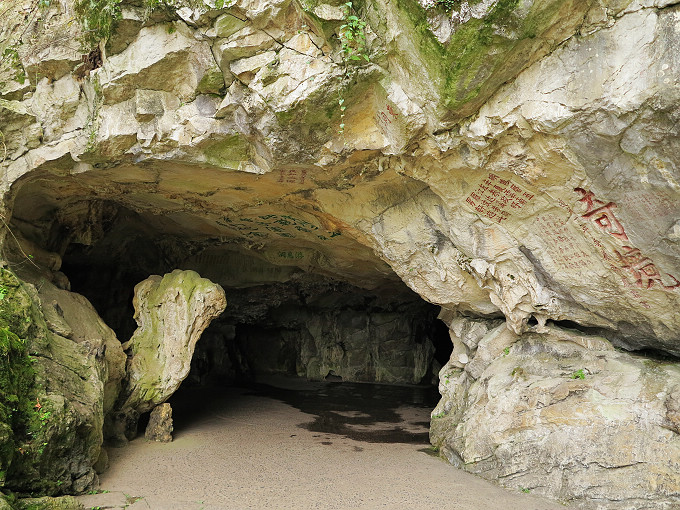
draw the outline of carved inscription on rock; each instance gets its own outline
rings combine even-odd
[[[579,192],[582,196],[579,201],[585,204],[586,210],[581,216],[591,220],[604,232],[616,238],[627,241],[628,237],[625,232],[624,228],[614,214],[614,209],[618,206],[613,202],[604,202],[596,198],[593,192],[577,187],[574,191]]]
[[[535,231],[547,245],[548,254],[558,269],[563,270],[582,270],[588,268],[590,264],[589,260],[592,255],[586,252],[582,247],[574,238],[574,229],[569,222],[569,218],[561,217],[555,214],[549,213],[536,217],[532,225],[534,233]]]
[[[217,221],[218,224],[239,232],[243,236],[251,239],[277,237],[286,238],[294,238],[305,235],[314,237],[322,241],[326,241],[341,235],[340,230],[332,231],[323,230],[318,226],[304,219],[290,215],[268,214],[251,217],[243,217],[234,218],[226,216]]]
[[[677,204],[672,198],[659,191],[641,190],[626,193],[621,204],[625,209],[630,211],[634,214],[643,218],[645,217],[656,218],[665,217],[673,215],[676,210]]]
[[[495,173],[490,172],[473,190],[465,199],[464,205],[482,216],[490,219],[498,224],[502,224],[525,207],[535,196],[533,192],[507,178],[503,178]]]
[[[277,181],[279,183],[300,184],[304,184],[306,180],[307,174],[307,170],[298,168],[289,168],[287,169],[279,169],[279,175]]]
[[[672,274],[659,270],[654,260],[644,253],[638,248],[632,245],[623,225],[614,214],[617,206],[614,202],[608,202],[598,199],[593,192],[578,187],[573,190],[580,195],[581,211],[577,214],[582,220],[586,220],[597,227],[599,231],[612,237],[620,242],[620,247],[608,249],[599,241],[593,238],[593,243],[598,247],[603,257],[613,270],[622,275],[625,284],[629,286],[635,286],[641,289],[662,288],[668,290],[673,290],[680,287],[680,281]],[[586,224],[582,224],[582,231],[587,234]]]

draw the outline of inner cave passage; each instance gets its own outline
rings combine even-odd
[[[196,412],[181,395],[191,395],[192,388],[221,388],[248,385],[254,391],[264,391],[255,385],[279,377],[325,383],[325,389],[295,392],[279,388],[275,397],[301,408],[316,409],[328,427],[341,430],[339,423],[328,423],[328,414],[318,407],[319,400],[337,398],[335,405],[352,405],[350,400],[369,401],[386,420],[393,407],[379,403],[404,397],[404,391],[358,384],[371,383],[427,388],[424,394],[411,393],[407,399],[433,408],[436,403],[437,371],[448,361],[452,348],[447,327],[437,319],[439,308],[424,301],[408,287],[366,247],[342,246],[337,254],[303,240],[270,245],[228,236],[217,236],[191,228],[189,220],[135,211],[112,202],[81,198],[43,208],[36,207],[34,194],[18,194],[11,227],[41,259],[56,253],[61,259],[62,284],[87,298],[124,344],[136,329],[133,306],[134,286],[151,275],[162,275],[177,269],[191,269],[225,288],[227,308],[205,331],[196,346],[189,375],[172,402],[178,427],[186,422],[181,411]],[[17,272],[29,270],[25,264],[17,263]],[[344,391],[330,384],[341,382],[345,385]]]

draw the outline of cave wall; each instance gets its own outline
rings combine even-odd
[[[269,375],[299,376],[311,380],[370,382],[398,384],[429,384],[441,367],[435,359],[436,345],[448,355],[448,336],[443,342],[433,324],[436,319],[435,308],[414,296],[405,296],[403,301],[390,301],[395,296],[374,295],[349,286],[317,281],[315,285],[305,282],[277,286],[268,290],[259,286],[247,290],[247,297],[235,291],[228,310],[206,332],[198,346],[191,375],[198,382],[220,377],[227,380],[250,381]],[[268,307],[258,314],[253,308],[266,306],[268,295],[288,292],[289,296],[280,305]]]
[[[41,278],[67,289],[69,280],[59,269],[62,258],[69,270],[107,258],[102,283],[90,276],[77,283],[85,287],[131,279],[181,266],[238,290],[293,281],[306,275],[342,282],[378,296],[404,295],[403,283],[428,302],[441,306],[454,351],[441,376],[442,405],[433,415],[433,438],[449,461],[513,487],[533,487],[537,492],[602,507],[662,508],[679,500],[678,478],[663,460],[603,439],[631,433],[622,414],[601,412],[622,397],[601,385],[642,369],[631,351],[669,356],[644,362],[653,375],[638,377],[644,389],[626,396],[630,402],[649,402],[658,412],[634,417],[659,442],[675,445],[675,358],[680,352],[680,286],[678,150],[678,6],[670,0],[497,0],[453,3],[450,10],[413,0],[356,2],[350,14],[339,1],[241,0],[219,4],[182,1],[154,9],[122,1],[118,26],[102,43],[82,48],[86,59],[49,34],[58,29],[77,41],[81,28],[71,21],[71,2],[56,3],[21,26],[21,16],[8,15],[0,26],[8,45],[16,33],[25,39],[16,56],[25,78],[1,67],[0,125],[3,133],[2,179],[5,257],[20,271],[28,253],[41,260]],[[495,432],[472,425],[496,405],[495,380],[512,384],[522,405],[506,409],[511,417],[568,403],[594,430],[581,442],[548,449],[554,422],[541,419],[499,423]],[[330,312],[329,325],[308,321],[279,344],[331,345],[352,320]],[[503,447],[526,460],[512,477],[487,464],[487,454],[500,463],[502,450],[477,452],[471,445],[489,436],[505,436]],[[554,371],[566,386],[553,386],[560,397],[525,399],[526,382],[552,384]],[[364,22],[365,49],[349,42],[342,26],[351,13]],[[570,485],[570,476],[584,476],[595,462],[615,483]],[[106,316],[127,336],[125,291]],[[564,356],[613,360],[603,366],[558,368]],[[526,379],[511,373],[532,352],[541,352],[546,366],[524,369]],[[248,308],[254,318],[284,302],[266,293],[259,308]],[[341,358],[331,350],[319,360],[319,376]],[[579,356],[558,342],[575,343],[564,326],[577,329]],[[341,362],[337,370],[359,375],[366,365]],[[236,338],[238,322],[224,324],[225,336]],[[580,406],[583,393],[602,407]],[[244,335],[263,342],[266,328]],[[592,459],[586,454],[604,449],[611,457]],[[397,359],[401,350],[387,342],[386,349]],[[633,488],[622,493],[618,485],[633,480]],[[156,253],[140,248],[150,238]],[[503,359],[517,363],[508,374]]]

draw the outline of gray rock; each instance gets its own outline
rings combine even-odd
[[[64,496],[60,497],[51,497],[29,498],[21,499],[19,503],[24,505],[28,508],[38,508],[46,510],[84,510],[85,507],[74,496]]]
[[[177,3],[177,21],[125,4],[118,32],[105,44],[101,67],[84,74],[75,71],[82,56],[49,36],[58,32],[77,39],[70,1],[52,5],[40,20],[23,27],[18,5],[0,23],[0,41],[25,33],[19,56],[28,78],[24,85],[3,76],[0,88],[0,170],[3,192],[2,217],[19,235],[2,234],[3,253],[19,268],[27,266],[12,237],[30,250],[40,268],[31,279],[41,291],[47,355],[39,361],[54,389],[41,394],[67,427],[88,429],[86,442],[65,433],[69,450],[82,442],[70,491],[92,484],[103,418],[107,434],[122,439],[134,429],[139,415],[164,401],[186,376],[193,347],[204,325],[182,333],[177,350],[158,339],[182,329],[149,318],[127,346],[131,354],[124,393],[119,399],[124,354],[87,304],[66,293],[68,278],[56,274],[63,255],[74,249],[116,269],[123,258],[137,276],[191,266],[216,282],[239,290],[295,282],[304,274],[341,281],[381,296],[403,296],[401,281],[428,302],[441,306],[455,353],[442,372],[443,403],[437,410],[457,418],[433,420],[433,433],[449,458],[497,480],[510,480],[574,501],[612,501],[617,490],[633,507],[674,505],[677,481],[658,445],[675,455],[669,429],[658,424],[674,417],[674,365],[646,364],[611,347],[680,355],[680,162],[678,9],[670,0],[602,1],[460,2],[446,14],[429,2],[366,1],[357,12],[366,44],[360,56],[341,28],[344,15],[338,5],[294,0],[243,0],[230,7]],[[269,350],[258,349],[260,369],[287,370],[320,380],[332,372],[344,380],[417,381],[430,367],[431,347],[404,340],[413,333],[405,318],[356,307],[353,316],[327,308],[314,319],[271,321],[281,330]],[[541,414],[538,398],[556,398],[564,384],[580,388],[568,394],[564,422],[516,436],[516,423]],[[611,365],[578,380],[556,375],[562,358],[588,367],[604,358]],[[482,423],[502,399],[481,389],[498,380],[508,384],[503,418]],[[600,379],[639,378],[636,396],[620,396]],[[282,299],[269,295],[250,310],[253,321],[282,305]],[[575,325],[591,333],[564,340],[550,322]],[[610,402],[625,402],[632,424],[625,428]],[[125,306],[108,297],[110,316],[122,324]],[[525,360],[525,350],[545,359],[545,371]],[[655,394],[645,366],[664,378]],[[250,349],[265,343],[265,334],[250,331]],[[160,284],[155,279],[139,286],[140,296]],[[6,426],[0,426],[0,442],[14,441]],[[44,477],[36,471],[24,475],[29,486]],[[503,360],[515,362],[515,376],[505,374]],[[545,467],[546,486],[539,489],[538,465]],[[594,423],[600,443],[579,423]],[[133,239],[154,240],[155,253]],[[146,321],[144,299],[136,318]],[[588,477],[602,479],[601,488],[589,484]],[[216,351],[223,358],[228,335]],[[48,308],[55,299],[65,314]],[[200,316],[219,314],[217,304]],[[81,316],[94,328],[77,327]]]
[[[680,371],[676,364],[652,361],[617,351],[605,339],[549,326],[543,333],[526,333],[484,366],[477,375],[448,363],[439,374],[442,399],[432,414],[431,440],[443,457],[456,466],[516,489],[527,488],[533,493],[555,497],[583,508],[617,509],[664,508],[679,502],[675,487],[668,483],[680,459],[680,442],[677,435],[678,419],[676,398],[680,382]],[[494,334],[495,330],[482,339],[476,355]]]

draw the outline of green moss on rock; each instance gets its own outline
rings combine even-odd
[[[54,498],[50,497],[32,498],[20,500],[18,507],[22,510],[83,510],[84,506],[75,498],[71,496],[64,496]]]
[[[197,94],[223,94],[225,89],[225,84],[223,75],[219,67],[213,66],[206,71],[198,85],[196,90]]]
[[[397,4],[404,22],[404,31],[412,38],[434,87],[448,108],[463,116],[471,114],[501,85],[518,74],[522,69],[553,48],[576,30],[588,8],[588,2],[580,2],[553,0],[535,3],[527,10],[516,0],[499,0],[484,17],[471,19],[457,26],[446,44],[439,42],[430,28],[427,12],[416,0],[398,0]]]
[[[222,168],[238,170],[242,161],[249,161],[249,151],[247,141],[239,135],[234,135],[209,147],[205,150],[206,160],[211,164]]]
[[[0,488],[7,488],[18,492],[51,495],[78,492],[89,489],[96,480],[92,466],[98,457],[102,438],[103,406],[103,386],[97,362],[87,343],[78,343],[60,336],[48,330],[37,293],[34,287],[22,283],[11,271],[0,269]]]
[[[29,334],[32,324],[32,301],[14,274],[5,269],[0,269],[0,452],[0,487],[2,487],[17,455],[21,455],[21,445],[30,439],[31,421],[35,403],[35,374],[32,364],[33,360],[29,355]]]

